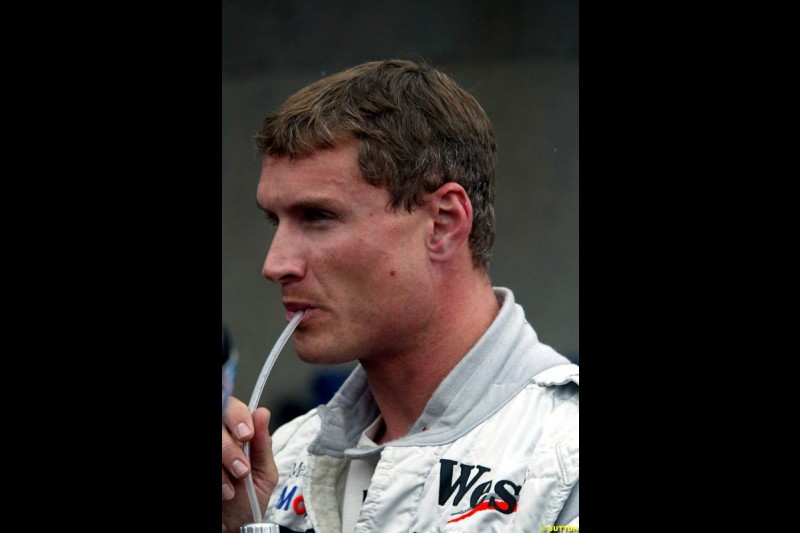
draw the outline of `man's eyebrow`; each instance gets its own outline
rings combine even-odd
[[[338,210],[342,210],[342,204],[337,200],[327,197],[318,197],[314,198],[308,198],[302,199],[288,206],[288,210],[305,209],[312,209],[325,211],[333,209]],[[258,209],[267,213],[273,212],[267,207],[261,204],[260,201],[256,200],[256,204]]]
[[[300,209],[312,209],[325,211],[333,209],[336,210],[341,209],[341,205],[339,201],[326,197],[319,197],[315,198],[307,198],[299,201],[291,206],[291,208]]]

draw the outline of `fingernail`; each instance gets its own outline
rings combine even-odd
[[[240,423],[237,427],[237,434],[240,439],[248,437],[251,433],[251,431],[249,427],[244,423]]]
[[[248,471],[247,467],[239,460],[234,460],[231,467],[235,475],[240,478],[246,475]]]
[[[234,496],[234,490],[229,484],[225,483],[223,484],[222,485],[222,496],[223,500],[229,500],[233,498]]]

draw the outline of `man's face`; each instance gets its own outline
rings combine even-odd
[[[380,357],[397,357],[424,344],[426,329],[432,314],[430,274],[426,243],[433,226],[431,217],[423,207],[409,214],[405,209],[390,210],[387,190],[366,184],[358,170],[356,144],[351,143],[319,151],[313,156],[294,160],[265,156],[257,192],[258,203],[278,226],[263,268],[263,276],[280,285],[288,320],[297,310],[306,309],[305,314],[294,334],[296,350],[301,359],[310,362],[335,363]]]

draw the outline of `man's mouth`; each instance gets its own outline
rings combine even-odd
[[[294,315],[300,311],[305,311],[305,313],[299,324],[304,324],[315,309],[314,306],[308,303],[296,301],[284,301],[283,304],[286,310],[285,316],[288,323]]]

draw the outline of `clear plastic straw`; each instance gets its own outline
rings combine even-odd
[[[252,416],[257,407],[265,384],[273,366],[283,348],[304,314],[303,309],[294,315],[276,342],[266,360],[253,391],[248,407]],[[253,513],[254,522],[259,523],[263,522],[263,517],[260,508],[252,477],[252,467],[245,480],[248,495]],[[245,442],[242,450],[250,463],[249,442]]]

